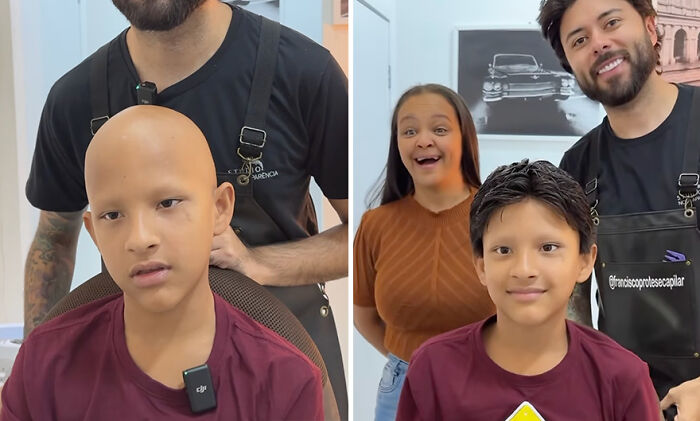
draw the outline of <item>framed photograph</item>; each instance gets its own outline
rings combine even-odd
[[[348,18],[349,14],[348,5],[349,0],[333,0],[333,24],[348,24]]]
[[[545,41],[537,27],[499,28],[495,26],[480,28],[457,28],[454,41],[456,63],[453,84],[464,98],[473,117],[476,128],[481,138],[493,135],[500,139],[517,136],[527,136],[532,138],[555,137],[579,138],[600,123],[605,114],[601,105],[590,100],[582,93],[574,77],[562,68],[550,45]]]
[[[700,12],[700,0],[685,1],[683,8],[678,7],[677,3],[672,0],[658,0],[656,7],[658,14],[656,24],[663,37],[660,52],[663,78],[670,82],[683,83],[700,86],[700,42],[692,30],[698,26]]]

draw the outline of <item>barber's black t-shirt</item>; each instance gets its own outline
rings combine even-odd
[[[326,49],[291,29],[282,26],[279,50],[267,119],[267,138],[262,160],[253,164],[253,182],[255,198],[290,239],[311,235],[309,227],[315,226],[315,216],[305,200],[311,175],[327,198],[345,200],[348,196],[348,157],[347,150],[348,117],[347,78]],[[209,143],[218,173],[235,173],[241,168],[241,160],[236,153],[238,138],[246,112],[261,25],[259,16],[234,6],[231,25],[220,48],[208,62],[190,76],[158,93],[155,103],[179,111],[193,120],[203,132]],[[87,205],[83,174],[85,152],[91,139],[90,121],[93,117],[90,103],[90,56],[56,82],[50,91],[42,113],[31,171],[26,187],[27,198],[35,207],[49,211],[79,211]],[[126,30],[110,42],[108,61],[108,91],[111,116],[136,103],[136,86],[140,81],[127,49]]]
[[[678,193],[678,178],[682,171],[684,148],[688,125],[692,95],[694,88],[687,85],[678,85],[679,92],[677,100],[671,113],[655,130],[641,137],[632,139],[621,139],[614,134],[606,117],[600,125],[587,134],[565,153],[559,166],[568,172],[583,186],[594,177],[588,173],[590,143],[602,131],[598,185],[599,202],[597,209],[600,215],[617,215],[642,212],[677,209],[682,206]],[[700,142],[700,132],[696,139]],[[700,166],[692,170],[697,172]]]

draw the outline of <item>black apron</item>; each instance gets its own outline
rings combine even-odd
[[[217,172],[217,183],[229,182],[234,186],[236,199],[233,218],[230,225],[239,238],[248,246],[266,245],[296,240],[286,235],[256,200],[253,191],[252,163],[262,158],[264,147],[267,141],[266,120],[279,44],[280,23],[261,17],[262,21],[254,74],[243,127],[240,131],[238,145],[231,149],[242,159],[243,165],[240,171]],[[288,307],[306,329],[318,348],[324,360],[335,396],[341,418],[346,421],[348,414],[347,391],[340,347],[333,315],[325,289],[324,283],[290,287],[265,287]],[[103,87],[108,86],[108,44],[100,48],[93,61],[90,80],[92,113],[95,117],[89,122],[93,136],[109,117],[108,94]],[[138,103],[155,103],[155,92],[150,93],[144,83],[137,87]],[[311,195],[307,191],[306,208],[315,214]],[[315,224],[308,229],[314,234],[319,231]]]
[[[592,140],[589,158],[589,181],[585,187],[593,221],[597,228],[598,255],[595,265],[595,273],[598,286],[599,329],[647,362],[656,391],[661,399],[670,388],[700,376],[700,256],[700,232],[698,228],[699,217],[692,201],[697,194],[698,178],[699,126],[698,119],[692,120],[700,111],[700,95],[694,92],[691,110],[691,121],[685,142],[683,169],[678,181],[679,193],[686,203],[677,209],[610,216],[601,216],[597,214],[599,154],[602,129]],[[651,168],[648,176],[654,176]]]

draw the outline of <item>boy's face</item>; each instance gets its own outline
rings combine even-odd
[[[559,318],[564,319],[569,298],[576,283],[584,282],[591,274],[596,251],[594,246],[589,254],[579,253],[579,234],[560,216],[543,203],[530,197],[494,212],[487,225],[483,237],[483,256],[475,259],[477,273],[496,306],[499,318],[507,318],[516,324],[534,326]]]
[[[150,312],[161,312],[173,309],[201,282],[207,282],[209,257],[213,236],[226,227],[230,218],[228,195],[232,196],[232,187],[228,184],[217,187],[212,163],[208,165],[205,155],[210,153],[202,136],[168,113],[163,120],[159,120],[161,111],[149,111],[136,117],[144,117],[148,120],[121,119],[110,123],[127,123],[127,128],[104,125],[98,134],[109,138],[92,140],[100,143],[91,147],[86,158],[86,184],[91,210],[84,215],[85,224],[103,257],[106,267],[129,301]]]
[[[657,40],[654,17],[642,18],[638,11],[626,0],[578,0],[567,9],[562,18],[560,29],[560,37],[565,54],[580,86],[587,96],[606,105],[615,106],[622,105],[635,97],[656,66],[656,53],[653,47]]]

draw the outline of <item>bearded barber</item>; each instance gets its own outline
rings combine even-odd
[[[663,409],[676,405],[679,421],[700,421],[700,286],[700,239],[697,210],[700,139],[700,93],[697,88],[665,82],[660,75],[660,38],[655,25],[656,13],[650,0],[543,0],[538,21],[565,69],[574,74],[582,90],[589,98],[601,102],[607,113],[607,118],[565,153],[560,165],[580,182],[587,194],[593,220],[597,224],[599,253],[595,268],[600,304],[599,328],[647,362]],[[590,281],[574,291],[570,308],[572,318],[591,326]]]
[[[137,103],[155,103],[184,113],[198,125],[209,141],[220,182],[230,181],[236,189],[235,216],[228,231],[215,238],[210,263],[220,267],[238,270],[266,286],[295,313],[315,341],[324,358],[342,417],[347,417],[346,387],[337,335],[327,296],[317,283],[347,276],[347,78],[328,51],[299,33],[244,10],[216,0],[112,0],[132,25],[57,81],[49,93],[41,118],[31,171],[26,188],[28,200],[41,211],[38,228],[27,258],[25,274],[25,333],[37,325],[52,306],[70,290],[82,213],[87,204],[83,181],[84,153],[93,135],[109,116]],[[318,234],[315,211],[308,190],[310,177],[314,178],[343,223]]]

